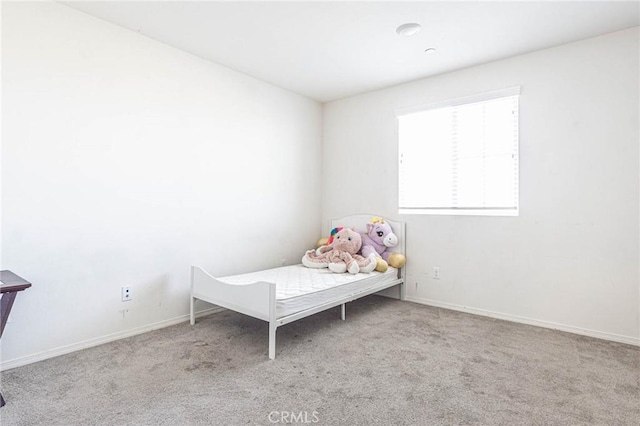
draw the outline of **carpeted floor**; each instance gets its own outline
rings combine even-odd
[[[347,304],[347,321],[340,321],[338,307],[278,329],[277,359],[267,360],[268,323],[227,311],[198,320],[194,327],[186,323],[4,372],[2,373],[2,390],[8,405],[0,409],[1,425],[226,425],[265,424],[374,425],[449,425],[470,424],[493,425],[637,425],[640,418],[640,348],[559,332],[374,296]]]

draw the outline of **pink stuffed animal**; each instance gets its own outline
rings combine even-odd
[[[348,272],[355,275],[359,272],[370,272],[374,270],[377,263],[374,255],[367,258],[356,254],[360,249],[362,242],[361,236],[354,230],[347,228],[334,228],[328,245],[320,247],[316,250],[310,250],[306,252],[302,259],[302,264],[307,267],[312,268],[323,268],[328,267],[332,272],[339,273]]]

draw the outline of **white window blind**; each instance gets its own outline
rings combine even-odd
[[[438,104],[412,108],[398,111],[399,139],[399,213],[477,214],[518,215],[518,115],[519,87],[454,100]]]

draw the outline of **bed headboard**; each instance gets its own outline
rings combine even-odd
[[[405,223],[390,220],[385,217],[372,214],[362,214],[358,215],[353,215],[335,219],[331,219],[329,225],[329,231],[337,226],[354,227],[357,231],[362,232],[366,231],[366,225],[370,219],[377,216],[379,217],[383,217],[385,221],[389,223],[393,231],[399,239],[399,245],[390,250],[390,251],[406,255]]]
[[[393,231],[399,239],[399,244],[390,251],[402,254],[406,256],[406,240],[405,223],[396,221],[390,220],[385,217],[373,214],[358,214],[330,220],[327,235],[329,234],[330,230],[338,226],[354,227],[357,231],[362,232],[366,231],[366,224],[374,217],[383,217],[385,221],[389,223]],[[384,290],[378,294],[384,296],[398,299],[405,300],[406,296],[406,281],[405,274],[406,267],[402,267],[397,272],[397,277],[402,280],[405,284],[389,289]]]
[[[404,222],[398,222],[394,220],[390,220],[383,216],[372,214],[359,214],[355,215],[342,217],[338,219],[331,219],[329,222],[329,230],[328,235],[331,230],[337,226],[345,226],[349,228],[355,228],[356,231],[361,232],[366,231],[367,222],[373,217],[381,217],[392,226],[390,227],[397,236],[399,241],[397,246],[390,250],[395,253],[400,253],[406,256],[407,239],[405,231]],[[391,297],[398,299],[405,300],[406,285],[402,285],[401,288],[394,292],[394,289],[388,289],[380,293],[384,296]],[[398,276],[404,283],[405,279],[405,267],[398,269]]]

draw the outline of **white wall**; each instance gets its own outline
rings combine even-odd
[[[2,92],[3,94],[2,85],[2,61],[2,19],[2,9],[3,11],[2,3],[0,3],[0,270],[4,270],[2,263],[2,249],[3,245],[2,240],[2,214],[3,210],[2,199],[2,189],[3,185],[2,178],[3,174],[2,169],[2,142],[3,138],[2,136],[3,132],[2,127]],[[0,350],[1,348],[1,340],[0,342]],[[0,351],[0,357],[1,355],[1,349]]]
[[[638,28],[636,28],[450,73],[326,104],[324,108],[323,171],[323,219],[359,212],[374,212],[407,222],[407,262],[408,294],[411,300],[627,342],[640,344],[639,315],[639,55]],[[521,212],[519,217],[403,216],[397,215],[397,143],[395,109],[469,95],[518,85],[523,86],[520,100]],[[434,281],[431,277],[432,266],[440,266],[442,278]],[[337,158],[349,159],[352,167],[346,168]]]
[[[2,26],[3,91],[2,170],[2,266],[33,282],[33,287],[18,296],[2,342],[2,367],[6,368],[187,318],[190,264],[198,264],[219,275],[280,265],[281,258],[296,264],[304,250],[315,243],[320,230],[321,154],[321,106],[313,101],[201,59],[55,3],[3,3]],[[120,302],[120,287],[133,286],[133,301]]]

